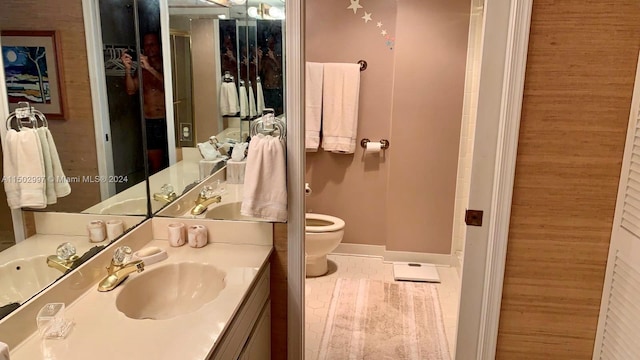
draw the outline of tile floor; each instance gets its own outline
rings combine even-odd
[[[361,256],[339,255],[332,254],[328,256],[329,262],[329,273],[325,276],[314,278],[307,278],[305,284],[305,297],[306,301],[305,314],[305,360],[316,360],[319,353],[319,348],[334,287],[337,278],[366,278],[394,282],[392,263],[383,262],[382,258]],[[444,323],[451,354],[454,354],[460,282],[457,271],[454,267],[438,266],[437,268],[442,282],[437,285]]]

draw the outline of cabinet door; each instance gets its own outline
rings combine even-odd
[[[253,330],[251,335],[247,341],[244,348],[239,357],[239,360],[270,360],[271,350],[271,335],[270,337],[271,326],[270,301],[267,301],[257,322]]]
[[[640,61],[637,71],[626,144],[619,187],[604,285],[593,359],[640,359],[640,307],[638,303],[640,296]]]

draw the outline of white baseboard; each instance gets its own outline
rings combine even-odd
[[[335,254],[350,255],[360,255],[382,257],[385,261],[394,262],[410,262],[429,263],[438,265],[455,266],[454,258],[456,257],[449,254],[438,254],[413,252],[393,251],[386,250],[386,247],[381,245],[371,245],[347,243],[342,243],[331,253]]]

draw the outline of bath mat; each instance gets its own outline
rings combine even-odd
[[[318,359],[323,360],[361,359],[372,360],[451,360],[441,312],[436,285],[424,283],[402,282],[387,282],[365,279],[353,279],[339,278],[336,282],[322,339]]]

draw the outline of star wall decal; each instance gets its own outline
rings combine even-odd
[[[387,35],[387,31],[386,30],[382,30],[381,33],[382,37],[383,36]]]
[[[381,28],[383,24],[381,23],[383,22],[377,22],[377,27],[380,28]]]
[[[356,14],[358,9],[363,8],[359,3],[360,0],[350,0],[350,6],[346,9],[352,9],[354,13],[355,14]]]
[[[365,20],[364,21],[366,24],[368,21],[372,21],[371,17],[372,13],[367,13],[365,10],[365,15],[361,18]]]

